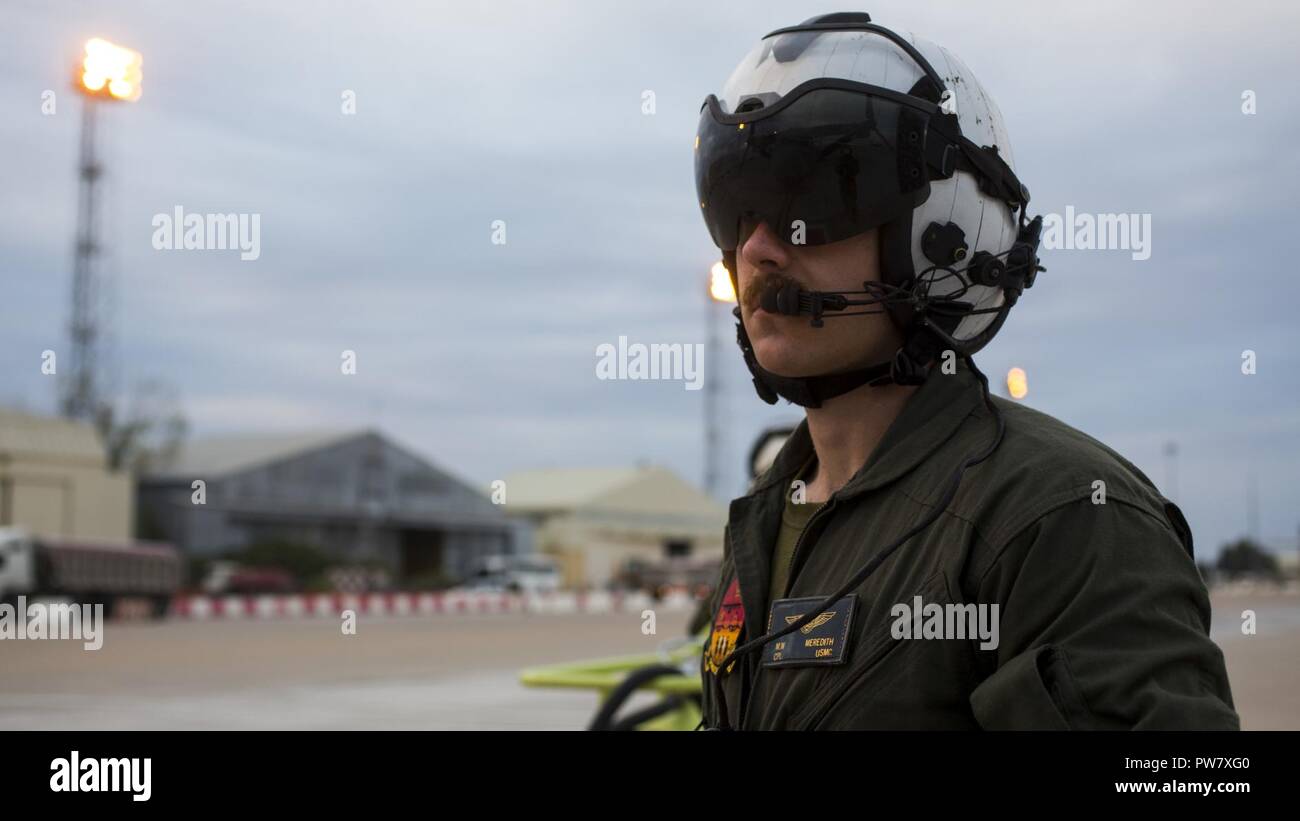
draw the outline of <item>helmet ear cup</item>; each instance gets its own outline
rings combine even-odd
[[[970,264],[967,269],[969,279],[975,284],[993,287],[1001,287],[1005,280],[1006,266],[1000,258],[985,251],[979,251],[973,256]]]
[[[956,224],[950,221],[943,224],[933,221],[925,229],[921,239],[921,246],[924,256],[936,266],[951,266],[962,262],[967,257],[969,250],[964,231]]]

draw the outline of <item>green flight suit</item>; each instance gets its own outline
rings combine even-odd
[[[782,597],[788,580],[788,570],[793,559],[793,554],[808,521],[822,505],[792,498],[792,494],[787,494],[778,537],[775,543],[770,564],[768,596],[765,603]],[[813,460],[810,460],[800,473],[801,478],[806,479]]]
[[[859,586],[838,662],[769,667],[753,652],[716,681],[705,665],[703,703],[706,725],[743,729],[1239,729],[1222,654],[1208,636],[1210,612],[1207,590],[1193,562],[1191,534],[1180,511],[1132,464],[1093,438],[1025,405],[993,397],[1007,425],[1002,443],[992,456],[966,471],[953,500],[930,526],[905,543]],[[973,373],[961,361],[953,374],[934,366],[926,383],[914,393],[864,466],[811,517],[791,562],[787,598],[827,596],[931,510],[954,470],[990,443],[996,427]],[[733,580],[743,609],[738,644],[767,633],[771,559],[792,479],[813,454],[806,421],[799,426],[750,494],[731,502],[721,574],[707,612],[717,613]],[[997,646],[979,638],[898,638],[897,605],[915,603],[918,595],[926,605],[997,605]]]

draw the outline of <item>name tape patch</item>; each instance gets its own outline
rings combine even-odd
[[[764,647],[762,664],[767,667],[822,665],[836,665],[844,663],[848,656],[849,631],[857,596],[851,594],[838,600],[835,604],[798,630],[769,642]],[[777,599],[772,605],[768,618],[767,632],[778,630],[799,620],[821,601],[820,597]]]

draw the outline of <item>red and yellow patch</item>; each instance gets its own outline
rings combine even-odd
[[[708,650],[705,657],[705,666],[709,673],[716,675],[722,662],[736,647],[744,623],[745,613],[739,590],[738,579],[733,577],[727,589],[715,618],[709,639]],[[728,674],[734,666],[733,662],[727,668]]]

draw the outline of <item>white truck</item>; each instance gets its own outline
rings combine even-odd
[[[554,561],[548,557],[536,554],[492,556],[486,558],[480,571],[460,585],[463,589],[523,593],[555,593],[561,586],[561,574]]]
[[[18,596],[66,597],[78,603],[102,603],[109,615],[120,601],[131,599],[147,601],[153,617],[160,618],[166,614],[173,595],[180,587],[182,579],[182,562],[178,551],[169,544],[150,542],[112,543],[35,537],[20,528],[0,528],[0,601],[16,602]]]

